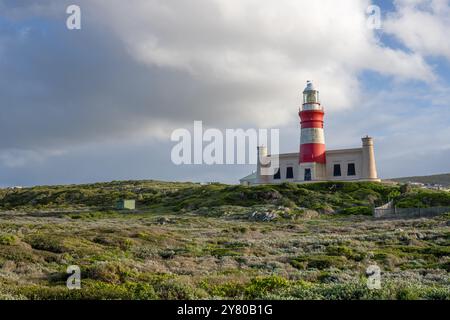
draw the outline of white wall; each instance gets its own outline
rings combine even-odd
[[[272,176],[267,176],[264,183],[275,184],[286,182],[302,182],[304,177],[304,168],[312,168],[312,178],[313,180],[347,181],[358,180],[362,179],[363,155],[363,148],[357,148],[355,149],[331,150],[326,152],[326,165],[308,164],[299,164],[299,153],[283,154],[279,156],[279,164],[281,172],[281,179],[277,180]],[[349,163],[355,163],[355,176],[348,176],[347,171]],[[341,167],[341,176],[334,177],[334,165],[338,163]],[[287,167],[293,167],[293,179],[286,179]],[[325,171],[325,175],[324,177],[323,171]]]
[[[327,151],[326,154],[327,163],[326,166],[326,170],[327,180],[337,180],[341,181],[356,180],[361,179],[362,175],[362,148],[357,149],[350,149]],[[356,176],[347,176],[347,169],[349,163],[355,163]],[[341,173],[342,175],[338,177],[334,177],[334,165],[338,163],[341,167]]]
[[[286,182],[295,182],[297,178],[298,174],[299,167],[298,163],[299,159],[299,155],[297,154],[287,154],[285,155],[280,155],[279,160],[279,165],[281,172],[281,179],[277,180],[272,176],[267,177],[266,180],[267,178],[268,183],[272,183],[274,184]],[[293,179],[286,179],[287,170],[288,166],[293,168]]]

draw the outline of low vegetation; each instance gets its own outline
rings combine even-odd
[[[12,190],[0,190],[0,299],[314,299],[450,299],[450,214],[428,219],[376,220],[370,216],[372,206],[394,199],[400,204],[418,201],[422,206],[450,205],[449,197],[443,192],[403,190],[398,186],[369,183],[326,183],[306,185],[285,184],[277,186],[246,187],[215,184],[167,183],[148,181],[131,181],[77,186],[40,187]],[[68,290],[66,286],[66,270],[71,264],[81,267],[82,290]],[[381,267],[381,290],[368,289],[366,270],[371,264]],[[121,198],[137,199],[138,211],[114,211],[114,203]]]

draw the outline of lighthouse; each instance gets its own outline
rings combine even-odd
[[[299,151],[291,153],[268,155],[267,146],[261,146],[257,148],[258,156],[257,171],[239,180],[242,185],[275,184],[288,182],[295,183],[308,183],[312,181],[370,181],[377,182],[382,181],[378,178],[375,158],[374,139],[369,136],[362,137],[362,147],[331,150],[326,150],[324,134],[324,109],[321,104],[318,91],[309,80],[303,92],[302,104],[298,112],[300,119],[301,130]],[[274,161],[279,165],[276,173],[267,175],[267,164]]]
[[[307,85],[303,92],[303,104],[299,111],[301,129],[300,144],[299,163],[300,167],[298,179],[304,181],[319,180],[325,177],[326,173],[326,156],[324,132],[324,110],[320,102],[319,95],[319,91],[315,89],[314,85],[311,81],[307,81]]]

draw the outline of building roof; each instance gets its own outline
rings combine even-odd
[[[331,150],[327,150],[326,153],[334,154],[335,153],[340,153],[357,152],[361,152],[362,150],[362,148],[352,148],[348,149],[341,149]]]
[[[293,157],[298,157],[299,155],[299,153],[287,153],[283,154],[279,154],[278,157],[282,158]],[[268,155],[268,157],[271,157],[275,155],[273,155]]]
[[[327,155],[328,154],[347,153],[350,152],[361,152],[362,150],[362,148],[350,148],[348,149],[343,149],[327,150],[325,151]],[[280,158],[284,158],[299,157],[299,153],[298,152],[296,153],[289,153],[279,154],[278,157]],[[275,155],[273,155],[268,155],[268,157],[271,157]]]
[[[253,173],[245,177],[240,179],[240,181],[242,181],[255,180],[257,177],[256,172],[253,172]]]

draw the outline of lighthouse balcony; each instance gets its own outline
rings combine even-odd
[[[300,106],[300,112],[303,111],[311,111],[313,110],[322,111],[323,113],[324,109],[320,103],[305,103],[307,104],[303,104],[301,108]]]

